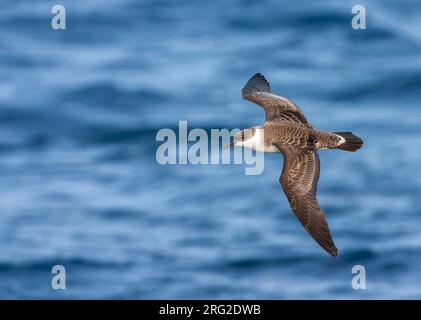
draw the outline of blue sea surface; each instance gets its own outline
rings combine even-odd
[[[4,299],[411,299],[421,299],[421,1],[357,1],[366,8],[367,29],[355,31],[351,26],[353,1],[149,0],[60,0],[66,9],[66,30],[51,29],[53,1],[3,0],[0,6],[0,296]],[[159,165],[156,160],[156,133],[163,128],[178,129],[178,121],[187,119],[189,128],[249,128],[265,121],[261,108],[241,99],[241,88],[255,71],[265,74],[274,91],[295,101],[315,127],[331,131],[351,131],[364,139],[364,147],[356,153],[340,151],[320,151],[321,165],[318,198],[327,215],[340,256],[332,259],[310,238],[291,211],[278,181],[284,159],[278,154],[266,154],[263,174],[255,176],[244,175],[245,165]],[[54,290],[51,285],[53,265],[66,267],[66,290]],[[355,264],[366,267],[366,290],[354,290],[351,284]]]

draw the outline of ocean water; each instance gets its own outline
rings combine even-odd
[[[353,1],[251,1],[61,0],[66,9],[66,30],[51,29],[52,1],[1,1],[0,9],[0,298],[7,299],[232,299],[421,299],[421,107],[421,2],[415,0],[393,1],[357,1],[366,7],[367,30],[354,30],[351,26]],[[315,244],[293,215],[278,182],[283,160],[281,154],[266,155],[263,174],[255,176],[244,175],[245,165],[159,165],[156,160],[156,132],[162,128],[177,129],[179,120],[187,120],[190,128],[247,128],[264,122],[261,108],[241,99],[241,87],[254,72],[263,72],[276,92],[292,99],[300,106],[315,127],[332,131],[352,131],[364,139],[365,145],[359,152],[321,151],[321,175],[317,196],[327,215],[340,255],[334,260]],[[55,290],[51,286],[51,267],[62,264],[66,269],[66,290]],[[366,268],[366,290],[354,290],[351,284],[355,264]]]

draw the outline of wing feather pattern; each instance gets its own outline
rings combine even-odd
[[[286,98],[271,93],[270,84],[261,73],[256,73],[251,77],[243,88],[242,91],[243,98],[259,105],[265,110],[266,116],[266,121],[280,120],[280,118],[284,118],[289,116],[297,122],[308,123],[308,122],[302,111],[291,101]]]
[[[316,198],[317,184],[320,172],[320,161],[316,151],[309,148],[297,149],[289,148],[280,145],[278,147],[282,152],[284,156],[284,164],[280,180],[281,185],[293,211],[306,230],[315,241],[332,256],[338,256],[338,250],[335,245],[324,213]]]

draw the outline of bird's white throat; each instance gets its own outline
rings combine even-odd
[[[262,128],[255,128],[255,132],[253,136],[251,138],[244,141],[240,141],[235,143],[235,146],[241,146],[247,148],[249,148],[256,151],[263,152],[274,153],[278,153],[281,151],[274,145],[270,144],[266,144],[264,136],[264,129]]]

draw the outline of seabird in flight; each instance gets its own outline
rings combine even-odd
[[[242,90],[243,98],[259,105],[265,110],[266,115],[265,124],[237,132],[231,145],[251,148],[257,151],[270,152],[282,152],[284,159],[283,169],[279,181],[293,211],[306,230],[315,241],[332,256],[336,257],[339,254],[332,237],[325,215],[316,198],[317,185],[320,171],[320,163],[317,149],[339,149],[354,152],[364,144],[361,139],[350,132],[330,132],[317,129],[310,124],[299,107],[290,100],[272,93],[268,81],[259,72],[251,77]]]

